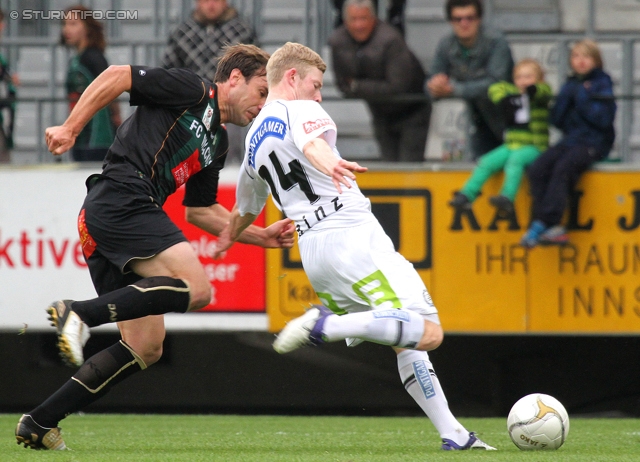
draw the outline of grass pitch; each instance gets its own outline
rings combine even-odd
[[[0,418],[3,440],[0,446],[0,461],[150,461],[224,461],[255,462],[283,461],[389,462],[462,460],[521,461],[640,461],[640,419],[599,419],[573,418],[566,443],[557,451],[520,451],[511,441],[506,430],[506,418],[461,418],[461,422],[486,442],[497,447],[498,451],[447,452],[440,450],[440,438],[427,418],[396,418],[256,416],[184,415],[73,415],[62,421],[63,437],[72,451],[34,451],[15,444],[14,429],[20,415],[2,414]]]

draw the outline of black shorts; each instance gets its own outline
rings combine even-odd
[[[88,193],[78,218],[78,228],[84,255],[87,262],[94,286],[99,295],[121,288],[133,283],[142,278],[130,270],[127,265],[132,259],[147,259],[178,243],[187,241],[181,230],[175,225],[162,208],[148,193],[143,183],[121,183],[100,175],[94,175],[87,180]]]

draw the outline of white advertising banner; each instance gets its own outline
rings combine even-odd
[[[75,222],[86,193],[84,181],[94,171],[87,169],[73,169],[61,167],[41,169],[0,169],[0,256],[0,326],[3,330],[16,329],[41,329],[49,326],[45,309],[50,302],[59,298],[83,299],[92,298],[96,296],[82,253]]]
[[[94,298],[96,294],[81,250],[76,224],[77,217],[86,194],[85,181],[88,176],[100,170],[78,167],[74,163],[36,168],[0,168],[0,331],[16,331],[51,330],[45,309],[52,301],[64,298],[78,300]],[[189,314],[171,314],[166,317],[167,328],[181,330],[239,329],[246,330],[266,330],[266,314],[191,313]],[[234,182],[237,170],[227,169],[226,175],[220,180]],[[112,326],[105,329],[116,329]]]

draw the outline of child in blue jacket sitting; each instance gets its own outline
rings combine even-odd
[[[576,43],[571,49],[570,64],[574,74],[570,76],[562,87],[551,110],[550,122],[562,131],[562,138],[557,144],[547,150],[531,164],[527,172],[533,197],[532,220],[530,227],[521,239],[521,245],[531,248],[539,244],[565,244],[568,240],[566,230],[560,224],[570,193],[582,173],[594,163],[607,157],[613,145],[615,137],[614,124],[616,105],[613,96],[613,86],[611,78],[603,69],[601,54],[597,44],[593,40],[586,39]]]

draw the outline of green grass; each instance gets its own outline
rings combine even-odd
[[[640,460],[640,419],[597,419],[573,418],[569,435],[565,445],[557,451],[522,452],[513,445],[506,431],[506,419],[498,418],[482,419],[466,418],[460,420],[466,427],[477,432],[482,439],[500,450],[489,452],[445,452],[440,450],[440,441],[434,428],[426,418],[295,417],[283,416],[153,415],[72,415],[62,422],[64,439],[72,451],[59,452],[30,450],[16,444],[13,434],[19,415],[0,414],[0,423],[3,437],[0,446],[0,461],[155,461],[239,461],[243,462],[294,461],[338,461],[389,462],[462,460],[469,461],[636,461]]]

